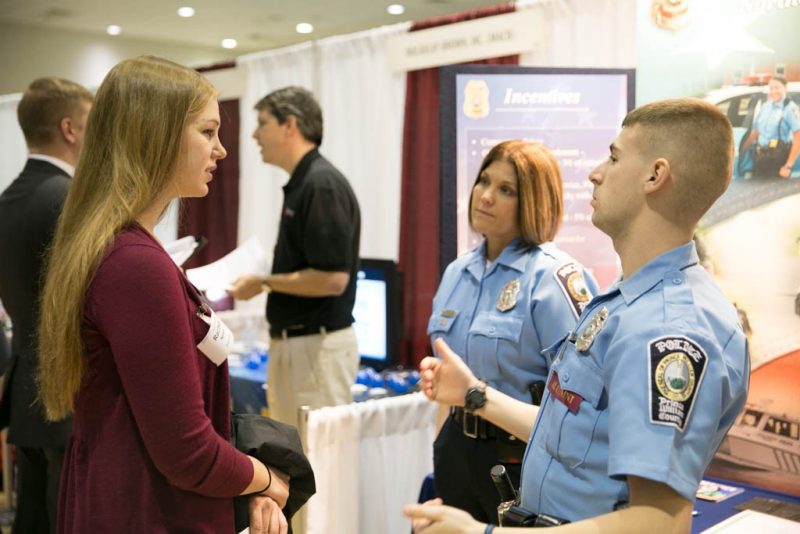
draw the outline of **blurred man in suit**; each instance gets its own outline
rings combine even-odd
[[[9,427],[8,442],[17,445],[17,509],[12,533],[33,534],[55,532],[58,489],[63,453],[71,428],[71,420],[54,423],[46,422],[41,406],[36,400],[37,334],[41,282],[45,258],[78,158],[93,97],[85,88],[73,82],[57,78],[40,78],[31,83],[18,105],[18,120],[26,140],[30,155],[22,172],[0,196],[0,297],[13,323],[12,359],[5,377],[3,395],[0,404],[0,427]]]

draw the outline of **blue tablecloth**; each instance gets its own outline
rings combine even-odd
[[[229,362],[230,386],[230,390],[234,412],[239,413],[251,413],[264,415],[267,405],[265,385],[266,377],[266,366],[262,366],[252,369],[244,365],[233,365],[233,362]]]
[[[715,478],[707,477],[705,479],[723,484],[744,488],[744,492],[720,502],[713,502],[696,499],[695,509],[698,513],[693,519],[692,534],[698,534],[732,516],[740,512],[735,506],[758,497],[768,499],[773,499],[796,504],[800,504],[800,497],[758,488],[737,482]]]

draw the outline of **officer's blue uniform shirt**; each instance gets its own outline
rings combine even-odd
[[[754,127],[759,131],[758,144],[761,146],[767,146],[770,140],[776,139],[782,142],[792,142],[794,132],[800,131],[800,109],[795,102],[791,101],[787,104],[784,111],[784,101],[777,103],[770,100],[763,103],[755,119]],[[780,124],[780,139],[778,136],[778,128]]]
[[[521,478],[521,505],[526,509],[574,521],[611,512],[617,503],[628,502],[626,476],[631,475],[664,483],[682,496],[693,501],[697,485],[727,431],[744,404],[749,377],[749,358],[745,337],[735,311],[699,263],[693,241],[657,257],[633,275],[589,302],[573,335],[548,350],[554,360],[545,396],[526,451]]]
[[[575,260],[549,242],[536,247],[527,247],[517,238],[507,246],[491,265],[486,265],[485,243],[455,260],[447,267],[434,299],[428,330],[432,342],[441,336],[463,358],[475,375],[485,380],[493,387],[519,400],[531,403],[530,383],[546,380],[549,363],[541,350],[557,341],[574,328],[581,310],[597,291],[596,283]]]

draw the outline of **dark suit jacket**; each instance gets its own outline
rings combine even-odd
[[[6,376],[0,411],[0,427],[9,426],[8,441],[23,447],[64,447],[71,430],[71,420],[51,424],[45,420],[41,405],[36,403],[37,331],[44,254],[51,241],[69,185],[69,177],[59,168],[45,161],[29,159],[23,171],[0,196],[0,299],[13,323],[12,358]]]

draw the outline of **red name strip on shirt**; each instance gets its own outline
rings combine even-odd
[[[568,407],[571,412],[576,413],[578,412],[580,405],[583,400],[581,396],[575,393],[562,389],[556,372],[554,371],[548,384],[548,389],[553,397],[557,399]]]

